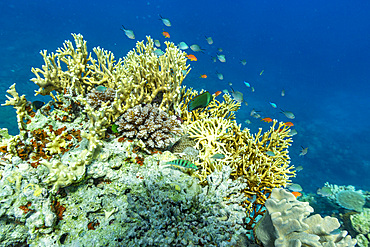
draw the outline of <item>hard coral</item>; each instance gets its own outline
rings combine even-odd
[[[90,93],[87,94],[87,101],[94,110],[98,110],[102,105],[102,103],[107,102],[113,103],[115,98],[115,90],[114,90],[110,88],[106,88],[101,86],[103,89],[100,90],[96,88],[92,89]]]
[[[269,131],[262,134],[262,128],[256,135],[251,135],[248,129],[241,130],[235,121],[218,117],[219,118],[206,118],[195,121],[186,127],[189,137],[196,141],[196,147],[200,152],[199,159],[195,164],[200,168],[195,174],[201,181],[201,183],[206,183],[206,177],[216,170],[220,170],[223,166],[227,165],[232,168],[231,177],[235,179],[240,178],[245,179],[248,186],[241,191],[250,199],[244,201],[242,205],[249,209],[249,222],[246,222],[250,228],[256,222],[256,218],[264,213],[263,208],[259,206],[264,204],[266,200],[273,188],[285,187],[290,182],[290,178],[296,175],[292,166],[289,166],[290,160],[287,149],[292,141],[289,134],[289,127],[280,122],[276,128],[277,122],[275,119]],[[216,154],[223,154],[225,157],[219,160],[214,160],[210,158]],[[267,151],[274,152],[274,156],[267,155]]]
[[[181,133],[180,121],[174,116],[170,116],[166,113],[158,108],[156,104],[148,104],[144,106],[136,106],[132,108],[127,110],[116,122],[118,126],[118,131],[123,133],[124,137],[135,138],[140,139],[147,145],[152,148],[162,149],[166,147],[171,143],[174,142],[174,135],[177,135]]]

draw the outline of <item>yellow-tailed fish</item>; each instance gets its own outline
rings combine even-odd
[[[127,37],[131,39],[135,39],[135,36],[133,31],[128,29],[126,29],[122,24],[122,29],[120,30],[124,31],[124,32]]]
[[[192,50],[195,52],[199,52],[198,51],[202,52],[205,50],[203,49],[198,45],[196,44],[193,45],[191,45],[190,48]]]
[[[160,15],[159,14],[160,19],[163,23],[165,26],[170,27],[171,25],[171,23],[169,19],[165,18],[164,18]]]
[[[226,58],[225,55],[217,55],[217,59],[218,58],[220,62],[226,62]]]
[[[209,37],[205,36],[206,39],[209,45],[213,44],[213,40],[212,37]]]
[[[291,119],[295,119],[295,115],[291,112],[289,111],[285,111],[281,109],[280,108],[282,114],[283,113],[287,118]]]
[[[192,111],[201,108],[205,108],[211,102],[213,98],[211,94],[207,91],[201,94],[196,96],[192,99],[190,101],[188,104],[188,111]]]

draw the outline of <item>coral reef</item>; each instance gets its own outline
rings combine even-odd
[[[248,210],[249,221],[247,223],[249,230],[257,220],[264,212],[263,206],[273,188],[285,187],[290,182],[290,178],[295,176],[294,167],[289,165],[290,161],[287,149],[292,141],[289,134],[289,128],[282,123],[277,124],[275,119],[269,131],[262,134],[262,129],[255,135],[251,135],[248,129],[241,130],[239,125],[233,120],[217,117],[213,118],[206,118],[198,120],[186,126],[186,130],[190,138],[192,138],[197,142],[195,148],[200,151],[199,160],[195,163],[200,169],[194,174],[199,178],[201,182],[206,182],[205,178],[211,173],[216,170],[220,170],[222,166],[229,165],[232,169],[231,175],[234,179],[241,178],[246,180],[248,185],[242,190],[249,198],[242,203]],[[221,154],[225,156],[222,160],[213,160],[211,157],[216,154]],[[275,156],[267,155],[267,151],[273,151]]]
[[[180,126],[180,121],[174,116],[170,116],[166,113],[158,108],[158,105],[154,104],[148,104],[144,106],[139,105],[129,109],[115,122],[118,126],[117,130],[125,137],[132,138],[137,138],[143,141],[145,145],[151,148],[163,149],[175,142],[175,136],[180,134],[182,130]]]
[[[351,226],[356,232],[356,238],[358,242],[357,246],[362,247],[367,247],[370,241],[370,209],[368,208],[364,208],[362,212],[350,215],[350,220]]]
[[[262,242],[264,247],[274,246],[278,247],[301,246],[309,246],[313,247],[328,246],[355,246],[357,241],[349,236],[346,231],[335,231],[341,226],[337,219],[329,216],[323,218],[317,214],[309,216],[313,211],[313,208],[306,202],[297,201],[295,197],[289,192],[283,189],[276,188],[272,190],[271,197],[267,200],[265,204],[267,211],[263,218],[255,227],[254,232],[257,239]]]

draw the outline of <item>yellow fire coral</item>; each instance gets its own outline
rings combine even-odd
[[[289,134],[289,127],[274,120],[270,130],[262,134],[262,128],[256,135],[251,135],[248,129],[241,130],[239,125],[234,121],[220,117],[216,118],[206,118],[198,120],[187,126],[187,134],[196,141],[196,148],[200,151],[199,160],[196,164],[200,169],[195,173],[202,183],[206,183],[206,177],[216,170],[220,170],[223,165],[227,165],[231,167],[233,171],[230,175],[235,179],[242,177],[249,186],[242,190],[250,198],[243,203],[249,210],[249,215],[250,220],[246,225],[251,226],[255,223],[257,215],[262,215],[264,211],[257,205],[263,205],[273,188],[285,187],[290,181],[289,179],[295,175],[293,166],[289,166],[290,160],[287,149],[291,144],[292,140]],[[223,154],[225,158],[217,160],[210,158],[215,154]]]

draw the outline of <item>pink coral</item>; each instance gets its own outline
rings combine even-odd
[[[165,148],[175,141],[173,136],[181,133],[180,121],[174,116],[170,116],[165,112],[159,109],[156,104],[148,104],[144,106],[138,105],[127,110],[123,115],[119,117],[116,123],[118,126],[117,130],[123,134],[123,136],[130,138],[136,138],[142,140],[148,147],[161,149]]]

